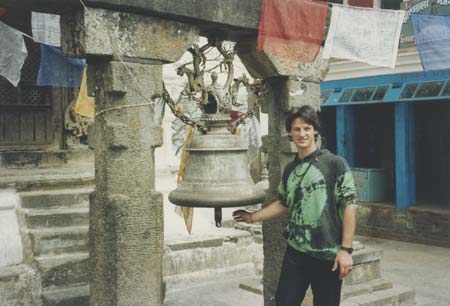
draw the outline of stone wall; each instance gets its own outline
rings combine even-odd
[[[450,211],[418,207],[411,207],[407,209],[397,209],[393,204],[382,204],[367,203],[358,205],[357,214],[357,234],[403,241],[414,242],[446,247],[450,247]]]
[[[19,206],[20,199],[17,193],[14,189],[2,189],[0,192],[0,306],[7,306],[23,305],[30,306],[40,306],[40,281],[39,277],[34,270],[27,266],[22,264],[24,261],[24,249],[21,236],[19,222],[16,211]]]

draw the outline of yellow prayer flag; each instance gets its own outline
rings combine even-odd
[[[87,94],[87,77],[86,68],[84,68],[82,81],[81,84],[77,100],[75,106],[74,112],[85,117],[92,118],[94,117],[95,109],[95,101],[93,97],[89,97]]]
[[[180,164],[179,170],[177,178],[177,184],[180,184],[183,178],[187,163],[188,158],[188,154],[187,147],[191,140],[193,135],[193,129],[194,128],[190,127],[183,144],[183,149]],[[193,207],[181,207],[181,212],[179,206],[177,206],[176,211],[176,212],[184,217],[185,223],[189,234],[191,234],[193,219]]]

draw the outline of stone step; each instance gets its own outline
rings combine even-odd
[[[39,276],[33,269],[26,265],[14,265],[12,266],[0,267],[0,306],[17,305],[40,305],[39,300],[40,281]]]
[[[69,164],[82,162],[84,163],[89,162],[94,163],[94,154],[93,150],[88,149],[87,146],[80,146],[73,150],[43,151],[22,151],[0,152],[0,168],[13,169],[21,169],[25,168],[32,169],[36,168],[61,167],[67,166]]]
[[[62,254],[63,255],[45,256],[37,257],[36,260],[38,269],[41,274],[42,282],[42,286],[45,288],[52,289],[48,287],[59,287],[83,283],[87,284],[89,279],[89,254],[86,252],[80,252],[82,253]]]
[[[66,253],[87,252],[88,250],[88,236],[89,226],[84,226],[62,227],[29,230],[28,234],[29,234],[31,245],[34,256],[49,255],[54,255]]]
[[[220,282],[226,280],[240,279],[241,281],[243,275],[251,276],[248,278],[257,278],[254,266],[252,263],[245,263],[229,267],[214,269],[206,269],[188,273],[166,276],[164,276],[164,280],[167,294],[175,292],[183,291],[189,288],[195,288],[205,286],[207,286],[216,282]],[[259,276],[260,280],[261,276]]]
[[[64,207],[83,204],[88,205],[89,201],[89,195],[93,190],[93,188],[85,187],[85,188],[46,190],[23,192],[20,193],[21,198],[22,208],[39,208],[60,207],[64,206]]]
[[[363,248],[356,250],[353,254],[353,259],[354,265],[366,263],[378,260],[381,260],[383,256],[383,252],[382,250],[364,246]]]
[[[84,206],[76,206],[69,208],[36,209],[24,209],[20,210],[24,213],[26,223],[28,228],[31,229],[55,227],[80,226],[89,224],[89,208],[83,205]]]
[[[397,285],[394,285],[393,288],[382,290],[376,291],[369,293],[356,296],[345,299],[341,304],[343,306],[412,306],[416,305],[415,300],[415,294],[413,289],[412,289]]]
[[[21,192],[30,191],[81,188],[93,188],[95,184],[94,164],[89,164],[78,167],[68,168],[30,169],[10,169],[2,170],[2,174],[0,177],[0,188],[11,188],[12,185],[16,190]]]
[[[81,284],[82,285],[77,285],[51,289],[49,290],[45,290],[42,295],[43,306],[89,306],[89,285]]]
[[[389,281],[381,278],[377,279],[363,283],[354,285],[344,285],[342,289],[343,298],[345,299],[351,297],[369,293],[380,290],[388,289],[393,287],[393,283]]]
[[[227,229],[223,229],[224,234],[220,236],[205,237],[186,241],[185,239],[180,241],[166,241],[165,251],[163,261],[163,271],[165,276],[170,276],[183,274],[211,269],[211,270],[225,268],[248,263],[252,264],[256,267],[260,262],[262,265],[262,256],[263,252],[261,244],[256,243],[249,232]]]
[[[342,290],[343,298],[346,299],[351,297],[369,293],[380,290],[388,289],[393,287],[392,282],[382,279],[377,279],[372,281],[361,284],[349,286],[343,286]],[[263,290],[262,277],[255,277],[243,279],[239,285],[239,288],[255,293],[263,295]]]
[[[353,269],[351,273],[345,278],[345,285],[352,285],[361,284],[375,280],[380,279],[381,277],[381,268],[380,266],[383,253],[381,249],[374,249],[365,247],[359,250],[354,253],[353,258]]]

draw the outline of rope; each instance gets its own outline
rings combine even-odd
[[[147,106],[151,106],[154,104],[152,103],[142,103],[144,104],[127,105],[115,107],[110,108],[106,109],[103,110],[96,113],[94,117],[98,117],[97,116],[102,114],[113,110],[117,110],[134,107]]]

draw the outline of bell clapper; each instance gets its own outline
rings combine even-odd
[[[221,227],[222,215],[222,208],[220,207],[216,207],[215,209],[214,207],[215,223],[216,227],[220,228]]]

